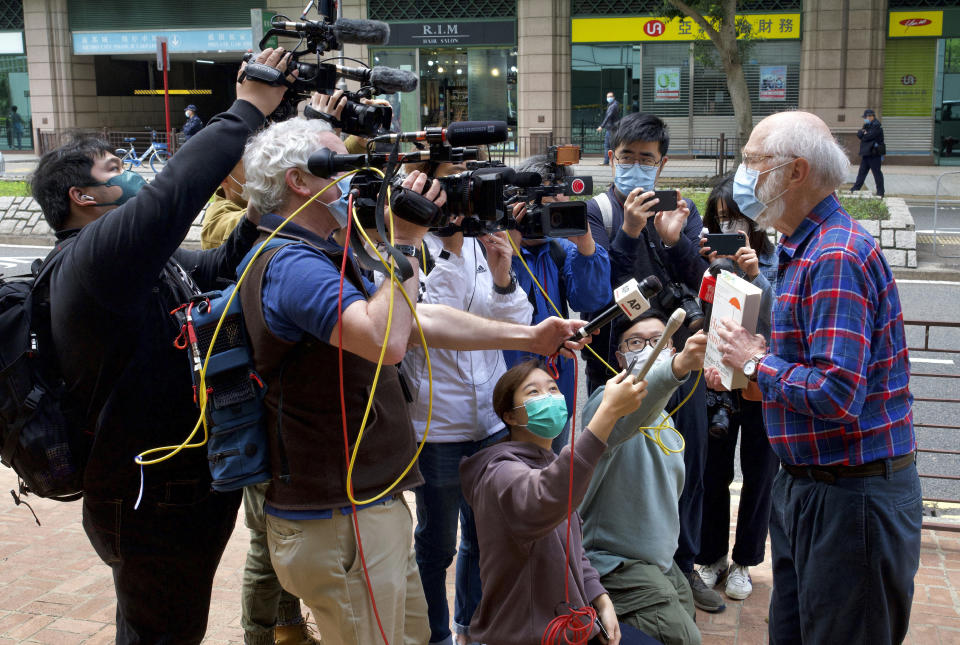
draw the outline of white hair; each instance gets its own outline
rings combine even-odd
[[[249,206],[262,213],[276,212],[284,203],[287,196],[286,171],[291,168],[298,168],[309,173],[307,165],[308,157],[319,148],[318,139],[323,132],[333,132],[331,125],[324,120],[297,117],[271,125],[248,141],[243,157],[246,180],[243,196],[248,200]]]
[[[821,186],[836,189],[845,181],[849,165],[848,157],[834,137],[818,128],[812,127],[806,119],[797,118],[773,128],[763,142],[763,153],[786,159],[794,157],[801,157],[808,161],[811,167],[811,175]]]

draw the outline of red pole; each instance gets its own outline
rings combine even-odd
[[[168,73],[169,61],[167,49],[167,42],[160,43],[162,47],[163,69],[164,95],[166,126],[166,139],[168,147],[168,151],[172,152],[173,148],[170,144],[171,127],[170,122],[169,91],[168,80]]]

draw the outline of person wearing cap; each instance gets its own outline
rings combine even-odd
[[[182,130],[185,137],[183,141],[187,141],[204,127],[204,123],[197,114],[197,105],[191,104],[185,108],[185,115],[188,120],[184,125]]]
[[[875,113],[872,109],[866,109],[863,114],[864,125],[857,133],[860,143],[861,162],[858,174],[855,182],[851,188],[852,191],[859,191],[863,185],[869,169],[873,175],[876,187],[876,193],[878,197],[884,197],[884,181],[881,169],[881,164],[885,150],[884,136],[882,126],[876,118]]]

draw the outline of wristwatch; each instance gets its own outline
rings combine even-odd
[[[493,285],[494,292],[501,295],[508,295],[513,293],[516,289],[518,285],[517,278],[515,273],[511,268],[510,275],[510,283],[505,287],[501,287],[494,282]]]
[[[764,353],[758,353],[746,361],[743,366],[742,369],[743,374],[751,381],[756,382],[757,380],[759,364],[766,354]]]

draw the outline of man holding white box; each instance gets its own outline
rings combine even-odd
[[[774,579],[769,618],[770,643],[900,643],[907,633],[915,573],[919,564],[922,494],[915,464],[916,437],[913,425],[908,360],[900,301],[893,275],[876,241],[844,211],[834,194],[849,166],[845,155],[819,117],[803,112],[784,112],[767,117],[754,128],[735,179],[734,196],[741,211],[763,227],[772,226],[784,234],[778,246],[779,275],[770,344],[726,319],[717,331],[725,365],[742,370],[761,389],[768,437],[783,466],[774,483],[770,526]],[[720,387],[719,373],[713,368],[706,374],[711,387]]]

